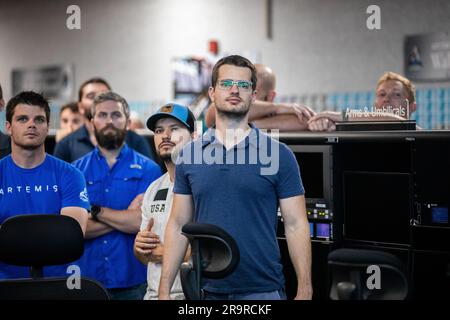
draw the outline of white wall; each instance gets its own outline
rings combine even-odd
[[[170,63],[171,57],[206,53],[208,39],[219,39],[221,52],[253,54],[272,67],[278,75],[278,91],[280,95],[341,91],[367,90],[373,88],[377,78],[386,70],[403,72],[403,40],[405,35],[446,31],[450,31],[450,0],[410,0],[388,1],[358,0],[273,0],[273,40],[266,39],[265,18],[265,0],[190,0],[112,0],[12,1],[0,0],[0,78],[6,97],[11,95],[11,72],[12,68],[64,63],[74,63],[77,88],[83,80],[93,76],[102,76],[110,82],[115,90],[122,94],[130,101],[140,101],[172,98]],[[366,7],[371,4],[378,4],[381,8],[382,30],[374,31],[366,29]],[[81,31],[66,30],[66,7],[72,3],[81,6]]]

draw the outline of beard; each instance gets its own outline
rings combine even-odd
[[[126,129],[121,130],[116,128],[111,124],[107,124],[103,129],[97,130],[94,126],[94,133],[97,140],[99,146],[108,150],[112,150],[117,149],[122,146],[125,140],[127,131]],[[104,132],[110,129],[114,131],[107,133]]]
[[[175,164],[181,150],[185,145],[191,141],[191,136],[186,136],[174,134],[169,138],[163,138],[160,144],[156,147],[156,151],[161,160],[165,163],[171,163]],[[174,146],[168,150],[161,150],[161,144],[169,142]]]
[[[158,149],[157,153],[161,160],[165,163],[170,162],[175,163],[176,157],[177,157],[179,152],[178,151],[176,146],[174,146],[170,151],[160,152]]]
[[[164,154],[159,154],[160,158],[163,162],[167,162],[172,160],[172,153],[162,153]]]
[[[81,106],[79,107],[80,113],[85,119],[86,119],[90,121],[92,120],[93,116],[91,111],[91,107],[87,108],[83,106]]]
[[[226,108],[222,108],[220,105],[216,104],[216,108],[219,117],[229,119],[233,121],[239,121],[243,119],[248,113],[250,109],[251,103],[246,104],[243,101],[244,105],[239,108],[233,109],[230,110]]]
[[[86,110],[84,113],[85,118],[90,121],[94,118],[93,117],[92,114],[90,110]]]
[[[229,119],[233,121],[238,122],[244,118],[247,115],[248,111],[249,110],[243,111],[245,110],[219,110],[219,108],[217,108],[218,114],[219,117]]]

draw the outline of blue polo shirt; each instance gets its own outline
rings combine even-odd
[[[69,164],[50,155],[46,154],[43,162],[35,168],[27,169],[17,166],[12,159],[11,154],[0,160],[0,225],[8,218],[19,215],[26,214],[50,214],[59,215],[62,208],[67,207],[81,207],[87,209],[89,208],[89,201],[87,196],[85,180],[81,172]],[[0,279],[13,278],[26,278],[30,277],[29,268],[13,266],[0,262]],[[54,266],[44,268],[44,276],[68,276],[66,265]]]
[[[240,261],[236,270],[224,279],[204,279],[204,289],[218,293],[242,293],[274,291],[280,289],[285,285],[276,234],[279,199],[287,198],[304,194],[304,189],[301,181],[299,168],[293,152],[285,145],[260,132],[257,128],[252,127],[248,136],[228,151],[215,137],[215,129],[209,129],[201,139],[193,142],[183,148],[176,165],[176,175],[174,189],[175,193],[192,195],[194,202],[194,221],[218,225],[230,234],[236,241],[240,251]]]
[[[85,176],[90,203],[117,210],[125,210],[137,195],[145,192],[148,186],[155,180],[161,176],[161,169],[156,163],[130,148],[125,144],[117,158],[117,161],[111,169],[97,147],[91,152],[73,163],[75,167],[81,170]],[[146,282],[146,267],[137,260],[133,253],[135,234],[128,234],[115,230],[96,238],[85,240],[85,253],[78,262],[82,275],[98,280],[107,288],[126,288]]]

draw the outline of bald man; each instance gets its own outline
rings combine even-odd
[[[253,122],[258,128],[269,129],[278,129],[282,131],[299,131],[308,130],[308,121],[316,114],[313,110],[306,106],[302,106],[294,103],[274,103],[276,93],[275,89],[276,79],[272,69],[262,64],[254,64],[257,72],[256,96],[256,100],[251,106],[249,113],[249,121]],[[215,117],[216,109],[213,103],[211,104],[206,115],[206,124],[209,128],[215,124]]]

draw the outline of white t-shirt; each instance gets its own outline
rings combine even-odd
[[[160,237],[161,245],[163,243],[166,225],[170,214],[173,200],[173,183],[170,182],[169,174],[167,173],[153,182],[147,189],[144,196],[143,203],[141,208],[142,212],[142,221],[140,229],[143,230],[147,227],[149,221],[153,216],[154,222],[152,231]],[[147,270],[147,279],[148,285],[144,300],[153,300],[158,299],[158,291],[161,273],[162,264],[149,262]],[[171,292],[171,299],[178,300],[184,299],[180,278],[178,273],[175,279]]]

